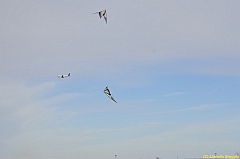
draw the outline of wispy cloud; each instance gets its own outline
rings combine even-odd
[[[184,92],[175,92],[173,93],[166,94],[163,96],[168,97],[174,96],[178,96],[183,95],[188,93]]]
[[[195,106],[184,108],[177,109],[165,111],[153,112],[148,113],[144,113],[144,115],[145,115],[149,114],[147,115],[160,114],[166,114],[177,113],[181,112],[196,111],[208,109],[211,109],[217,107],[227,106],[232,105],[237,105],[234,103],[222,103],[220,104],[206,104]]]
[[[199,157],[203,154],[208,152],[215,148],[216,145],[223,145],[220,143],[224,143],[227,145],[222,146],[223,152],[224,154],[224,149],[227,150],[230,145],[240,146],[238,142],[233,140],[233,138],[227,142],[223,141],[220,137],[224,134],[231,133],[235,132],[235,134],[240,131],[238,127],[236,130],[234,126],[240,118],[236,116],[231,118],[227,120],[224,119],[219,121],[214,121],[198,123],[182,126],[184,127],[174,129],[174,131],[161,131],[157,134],[149,135],[137,138],[127,139],[123,141],[107,144],[102,145],[101,144],[102,148],[110,151],[116,147],[118,148],[118,153],[119,157],[122,155],[126,155],[125,158],[131,158],[133,154],[135,157],[139,157],[147,155],[147,156],[152,154],[165,156],[165,158],[171,158],[168,156],[175,157],[178,153],[185,156],[185,157],[193,155]],[[220,135],[218,139],[212,139],[208,136],[216,136],[216,134]],[[100,145],[96,145],[93,147],[99,147]],[[137,132],[139,129],[134,130]],[[169,127],[170,125],[164,125]],[[226,128],[223,131],[223,127]],[[176,125],[171,125],[172,127]],[[122,130],[117,130],[120,132]],[[131,148],[129,151],[129,146]],[[158,152],[161,151],[161,154]]]
[[[173,110],[174,111],[169,111],[169,113],[181,112],[188,111],[196,110],[207,109],[212,108],[218,106],[222,106],[222,104],[205,104],[207,105],[202,105],[198,106],[185,108],[181,109]]]
[[[82,156],[89,156],[83,153],[89,152],[89,149],[94,150],[100,154],[97,155],[92,153],[90,156],[105,156],[110,159],[109,152],[113,158],[116,153],[119,158],[154,158],[158,156],[162,158],[175,158],[178,154],[180,158],[189,157],[202,157],[203,154],[219,151],[224,154],[225,153],[230,154],[235,152],[233,151],[229,151],[229,147],[239,147],[240,140],[230,136],[228,137],[228,141],[223,140],[225,134],[233,134],[237,135],[240,131],[238,127],[234,127],[235,123],[237,126],[239,119],[238,115],[230,118],[221,120],[196,123],[179,127],[169,131],[159,131],[158,133],[129,139],[127,138],[124,140],[107,143],[102,143],[91,145],[87,145],[80,149],[84,152],[82,152]],[[120,134],[126,131],[126,128],[116,130]],[[130,129],[134,133],[138,134],[140,129]],[[216,146],[222,147],[216,150]],[[171,127],[176,125],[167,125]],[[76,148],[73,152],[77,152]]]
[[[217,93],[221,91],[221,89],[216,89],[212,90],[206,93],[207,94],[212,94]]]
[[[36,86],[27,86],[22,83],[5,83],[0,85],[0,93],[4,96],[0,96],[1,106],[0,104],[1,116],[0,125],[2,132],[0,139],[0,144],[4,144],[5,146],[10,147],[17,144],[17,142],[27,143],[27,142],[32,140],[35,141],[38,137],[38,140],[52,136],[54,136],[54,132],[59,129],[55,130],[52,128],[61,127],[61,125],[65,125],[69,118],[73,117],[75,113],[65,109],[64,113],[59,110],[62,105],[61,103],[73,98],[82,96],[81,94],[75,93],[62,94],[51,97],[46,96],[47,92],[53,89],[56,85],[52,82],[48,83],[44,83]],[[10,134],[9,130],[14,130]],[[12,142],[16,142],[16,144],[12,144]]]

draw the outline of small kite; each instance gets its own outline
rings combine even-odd
[[[70,73],[67,74],[69,75],[58,75],[57,77],[59,78],[63,78],[70,77]]]
[[[111,99],[115,102],[117,103],[113,96],[111,94],[109,88],[108,90],[108,86],[104,89],[104,93]]]
[[[106,10],[101,10],[103,11],[100,11],[92,14],[99,14],[100,20],[103,16],[104,17],[106,24],[107,22],[107,15]]]

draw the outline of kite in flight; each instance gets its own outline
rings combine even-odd
[[[117,103],[113,96],[111,94],[109,88],[108,90],[108,86],[104,89],[104,93],[111,99],[115,102]]]
[[[58,75],[57,77],[59,78],[63,78],[70,77],[70,73],[67,74],[69,75]]]
[[[99,14],[100,20],[103,16],[104,17],[106,24],[107,22],[107,15],[106,10],[101,10],[103,11],[100,11],[92,14]]]

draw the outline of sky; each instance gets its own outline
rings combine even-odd
[[[154,159],[158,157],[162,159],[200,157],[204,155],[236,155],[240,150],[240,113],[240,9],[240,1],[236,0],[140,0],[123,1],[110,0],[0,0],[0,101],[0,159],[90,159],[94,158],[103,159]],[[93,13],[107,9],[108,24]],[[117,103],[113,102],[102,91],[108,86]],[[67,74],[72,73],[69,78],[59,79],[57,75]]]

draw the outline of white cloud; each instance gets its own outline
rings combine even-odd
[[[14,152],[12,157],[15,158],[19,155],[24,155],[26,158],[29,155],[39,155],[37,154],[43,155],[42,152],[45,146],[51,144],[52,139],[57,141],[56,136],[63,136],[64,132],[61,128],[66,127],[68,122],[70,118],[74,117],[76,113],[69,110],[64,110],[64,112],[61,111],[61,103],[73,98],[82,97],[82,94],[76,93],[62,94],[51,97],[50,98],[47,94],[53,90],[57,83],[49,82],[34,86],[28,86],[23,83],[19,82],[6,82],[2,81],[0,87],[0,97],[1,103],[0,107],[1,113],[0,112],[1,117],[0,124],[1,131],[0,142],[1,147],[4,147],[4,150],[1,150],[1,158],[5,158],[10,155],[11,157],[11,152]],[[80,138],[75,141],[85,140],[84,138]],[[64,137],[62,137],[64,141],[65,142]]]
[[[166,97],[177,96],[178,96],[186,94],[185,92],[175,92],[173,93],[163,95]]]
[[[214,107],[223,106],[223,104],[207,104],[203,105],[192,107],[180,109],[174,110],[169,112],[173,113],[187,111],[198,110],[205,109],[209,109]]]
[[[5,80],[1,80],[0,90],[1,96],[1,102],[2,102],[1,106],[2,110],[4,108],[16,107],[17,109],[18,105],[29,104],[30,101],[29,100],[33,98],[35,98],[42,94],[44,92],[52,89],[56,84],[57,83],[51,82],[45,83],[41,85],[33,87],[29,87],[25,85],[26,84],[20,82],[18,83],[12,82],[8,82]]]
[[[216,152],[225,154],[226,153],[233,154],[235,150],[239,147],[239,139],[229,137],[228,141],[223,140],[224,136],[223,134],[233,134],[237,135],[239,133],[240,129],[235,127],[239,120],[239,117],[232,117],[231,119],[225,120],[207,122],[190,125],[167,132],[159,132],[159,134],[151,135],[139,138],[132,139],[124,141],[108,144],[102,146],[96,145],[95,149],[102,150],[106,149],[108,152],[112,152],[118,154],[119,158],[133,158],[133,156],[136,158],[152,158],[157,156],[165,158],[176,157],[178,154],[180,158],[185,157],[201,157],[202,155]],[[220,147],[216,150],[216,146]]]

